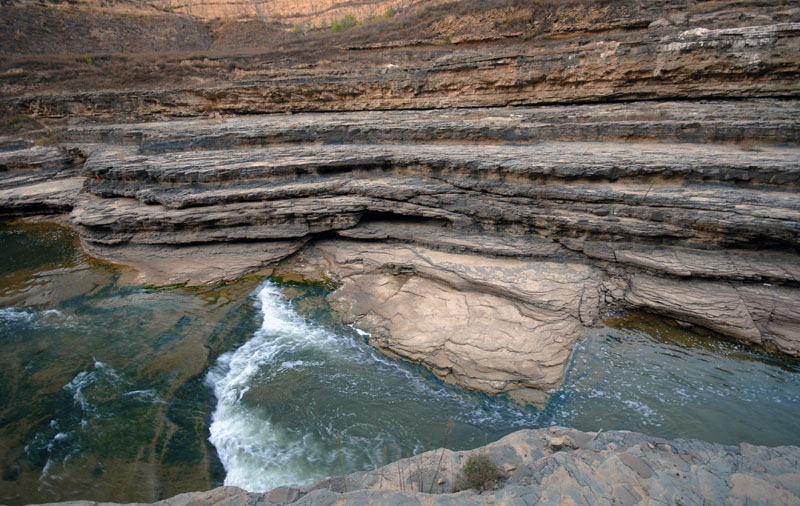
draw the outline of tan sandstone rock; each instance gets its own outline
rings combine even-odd
[[[588,324],[598,317],[598,283],[596,270],[586,265],[537,260],[502,259],[442,252],[415,246],[367,243],[337,240],[320,242],[281,267],[300,271],[314,265],[322,265],[327,275],[341,282],[341,286],[329,296],[332,306],[341,312],[345,320],[370,334],[370,343],[388,354],[425,365],[445,380],[454,380],[472,389],[493,393],[507,392],[522,402],[541,403],[547,400],[546,390],[558,386],[562,381],[575,344],[587,332],[581,318]]]

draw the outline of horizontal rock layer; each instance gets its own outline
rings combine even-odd
[[[280,116],[236,116],[214,121],[206,119],[105,125],[101,124],[69,126],[64,133],[67,139],[85,142],[129,143],[137,146],[141,151],[157,153],[191,149],[218,149],[292,143],[369,143],[451,141],[494,143],[553,141],[572,141],[669,140],[698,143],[713,142],[738,143],[745,147],[761,144],[797,144],[800,134],[797,117],[800,112],[800,104],[795,100],[762,99],[750,100],[669,101],[586,104],[578,108],[566,105],[409,111],[402,110],[284,115]]]
[[[344,478],[332,478],[306,487],[280,487],[267,493],[249,493],[235,487],[222,487],[210,491],[184,494],[153,504],[160,506],[199,506],[228,505],[243,506],[285,504],[308,505],[360,504],[525,505],[574,504],[578,505],[645,504],[794,504],[800,501],[797,473],[800,448],[789,446],[770,448],[750,445],[726,446],[691,440],[666,440],[623,431],[592,433],[554,427],[549,429],[519,431],[485,447],[465,452],[434,450],[369,472],[352,474]],[[495,486],[480,494],[473,490],[451,493],[455,477],[470,455],[484,455],[500,468],[503,478]],[[66,506],[90,506],[98,503],[76,501],[62,504]]]
[[[47,117],[200,116],[216,113],[243,114],[278,112],[408,109],[667,99],[796,97],[800,91],[800,64],[795,56],[800,50],[800,20],[795,12],[791,21],[716,29],[676,26],[668,22],[652,25],[637,23],[610,27],[613,33],[556,35],[530,41],[493,45],[477,49],[430,47],[417,51],[368,58],[364,65],[345,50],[329,56],[339,61],[331,71],[331,60],[321,60],[289,68],[260,62],[267,68],[245,74],[243,79],[198,77],[201,85],[176,87],[167,85],[158,89],[123,89],[60,93],[35,92],[20,96],[19,85],[8,85],[15,92],[0,97],[0,105],[10,111]]]
[[[96,256],[138,268],[144,282],[197,284],[226,280],[263,267],[275,267],[316,279],[327,277],[342,282],[330,298],[345,320],[371,333],[371,343],[392,355],[424,364],[440,376],[486,392],[506,392],[523,402],[542,403],[564,377],[575,342],[610,309],[643,309],[703,326],[734,338],[794,355],[800,352],[800,265],[797,250],[800,234],[800,202],[797,198],[800,156],[796,100],[757,100],[737,102],[663,102],[663,114],[643,104],[300,115],[67,127],[56,133],[62,148],[41,148],[7,142],[0,160],[7,167],[0,200],[3,214],[68,211],[86,249]],[[562,125],[571,141],[554,140]]]

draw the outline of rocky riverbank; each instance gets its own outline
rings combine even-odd
[[[0,105],[48,128],[0,140],[0,217],[50,216],[76,229],[87,253],[137,269],[137,283],[198,285],[225,282],[255,271],[337,284],[329,299],[343,320],[368,333],[370,343],[388,354],[424,365],[443,378],[489,394],[504,393],[524,404],[542,405],[563,381],[576,343],[607,314],[638,309],[714,330],[722,336],[792,356],[800,355],[800,202],[796,196],[800,179],[800,12],[792,2],[653,2],[604,3],[548,8],[546,20],[513,34],[500,30],[502,15],[513,25],[519,12],[493,10],[482,19],[495,21],[490,36],[449,32],[455,21],[438,27],[455,38],[341,40],[337,46],[316,38],[313,50],[283,48],[248,58],[169,57],[150,69],[154,85],[132,84],[101,66],[128,62],[110,55],[96,66],[91,58],[57,64],[43,72],[39,59],[17,57],[0,60],[15,64],[0,76]],[[646,495],[632,489],[617,497],[611,489],[591,497],[635,502]],[[729,478],[725,491],[756,482]],[[697,493],[706,498],[723,490],[711,488]]]
[[[715,330],[736,339],[797,355],[800,266],[795,252],[800,224],[796,193],[800,163],[794,101],[761,100],[731,103],[670,103],[622,105],[303,115],[64,128],[58,132],[60,147],[12,145],[2,153],[6,174],[0,195],[5,215],[71,212],[67,221],[78,230],[85,249],[97,257],[137,267],[145,284],[216,283],[265,267],[342,282],[331,298],[346,319],[372,335],[371,343],[396,356],[424,364],[441,376],[486,392],[511,392],[523,402],[545,402],[544,391],[561,383],[575,343],[607,310],[644,309]],[[717,138],[768,139],[773,131],[783,132],[784,144],[737,145],[703,142]],[[562,128],[571,142],[552,140]]]
[[[154,284],[213,284],[261,269],[341,283],[330,299],[346,321],[371,334],[370,342],[389,354],[426,365],[439,376],[488,393],[508,392],[522,403],[542,404],[563,380],[575,343],[608,312],[639,308],[713,330],[737,340],[796,356],[800,348],[800,263],[796,254],[800,217],[796,195],[800,166],[796,101],[767,99],[730,102],[679,102],[295,115],[64,127],[54,132],[60,146],[44,147],[6,140],[0,205],[6,216],[70,212],[67,222],[78,231],[84,248],[96,257],[138,268],[139,282]]]
[[[548,429],[519,431],[485,447],[465,452],[434,450],[372,471],[335,478],[304,487],[280,487],[267,493],[249,493],[235,487],[224,487],[205,492],[188,493],[154,503],[159,506],[263,505],[282,504],[310,505],[359,504],[458,504],[506,505],[559,504],[593,505],[666,503],[671,504],[796,504],[800,499],[797,476],[800,449],[796,447],[769,448],[745,444],[726,446],[685,439],[665,440],[631,432],[614,431],[590,433],[556,427]],[[453,493],[453,483],[469,457],[483,454],[498,466],[502,477],[481,493],[471,489]],[[85,506],[110,503],[77,501],[60,504],[72,506]]]

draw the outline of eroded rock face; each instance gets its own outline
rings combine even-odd
[[[574,504],[580,505],[645,504],[659,503],[674,504],[796,504],[800,499],[796,476],[800,448],[789,446],[769,448],[742,443],[738,446],[726,446],[685,439],[666,440],[623,431],[592,433],[555,427],[547,429],[518,431],[483,448],[462,452],[435,450],[393,463],[374,471],[347,475],[346,493],[342,478],[333,478],[305,487],[280,487],[267,493],[249,493],[235,487],[222,487],[206,492],[183,494],[154,504],[160,506],[266,505],[281,504],[312,505],[355,504],[527,505]],[[454,478],[470,455],[484,454],[500,468],[504,479],[482,494],[472,490],[452,493]],[[63,504],[73,506],[87,506],[94,503],[77,501]]]
[[[0,210],[0,216],[23,216],[35,214],[64,213],[72,209],[77,199],[77,195],[82,188],[85,178],[79,175],[78,170],[84,159],[77,153],[70,153],[66,149],[49,146],[37,146],[24,140],[0,137],[0,200],[3,204]]]
[[[342,284],[329,298],[344,320],[371,334],[371,343],[387,353],[423,364],[440,376],[480,391],[509,394],[522,402],[543,403],[563,379],[574,345],[607,310],[642,309],[706,327],[738,340],[795,355],[800,351],[800,265],[796,251],[800,237],[798,119],[795,101],[769,100],[731,103],[661,103],[665,120],[654,121],[643,104],[430,111],[271,116],[223,120],[68,127],[59,132],[62,150],[7,144],[8,183],[0,192],[4,214],[71,211],[69,220],[92,255],[139,269],[139,282],[204,284],[228,280],[259,269],[276,267],[315,279],[327,277]],[[708,141],[723,138],[768,139],[779,127],[784,143],[734,145]],[[558,118],[579,118],[563,123],[571,142],[556,141]]]
[[[3,87],[0,101],[8,110],[50,117],[114,118],[183,116],[196,119],[129,124],[72,122],[49,133],[61,146],[48,148],[7,140],[0,142],[0,211],[7,216],[67,212],[86,249],[100,258],[137,267],[141,282],[202,284],[229,280],[260,269],[278,268],[342,283],[330,297],[346,321],[370,333],[374,345],[391,354],[426,365],[441,376],[490,393],[506,392],[526,402],[541,402],[561,382],[575,342],[609,310],[642,309],[710,328],[734,339],[796,355],[800,352],[800,202],[796,196],[800,177],[800,66],[800,10],[786,2],[671,4],[654,0],[646,5],[562,7],[542,27],[548,35],[525,41],[493,31],[494,42],[459,33],[473,45],[400,47],[397,40],[373,47],[331,49],[327,64],[244,64],[236,81],[200,79],[198,87],[47,93]],[[219,113],[249,115],[213,120],[196,118]],[[289,115],[252,115],[267,112],[302,113]]]
[[[443,48],[398,55],[397,64],[391,61],[361,65],[349,54],[336,71],[331,72],[329,62],[289,69],[268,67],[241,80],[204,80],[203,86],[175,89],[104,91],[63,93],[37,93],[24,96],[1,97],[0,103],[9,110],[52,117],[79,115],[87,117],[108,117],[123,114],[139,116],[201,116],[213,113],[252,114],[259,113],[471,107],[686,98],[762,98],[797,95],[799,21],[796,13],[789,12],[790,22],[773,22],[775,16],[767,15],[764,24],[717,29],[705,28],[733,13],[723,11],[702,21],[700,26],[673,25],[668,22],[652,27],[638,18],[631,26],[622,21],[593,29],[604,32],[600,35],[553,33],[554,37],[529,43],[504,44],[480,50]]]

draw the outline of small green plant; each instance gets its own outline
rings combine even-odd
[[[16,134],[28,130],[34,130],[42,127],[32,118],[27,116],[16,114],[6,116],[4,115],[0,115],[0,135],[5,134]]]
[[[543,29],[539,26],[538,26],[533,29],[526,32],[520,36],[520,40],[527,41],[539,36],[543,33]]]
[[[88,53],[83,55],[83,58],[87,64],[92,65],[94,64],[93,60],[89,54]]]
[[[53,145],[56,143],[53,137],[49,135],[41,135],[34,140],[34,144],[38,146],[46,146]]]
[[[347,14],[339,20],[334,20],[331,25],[332,32],[340,32],[347,29],[351,28],[357,25],[358,23],[354,15],[352,14]]]
[[[502,477],[497,465],[489,459],[487,455],[483,454],[479,454],[470,456],[462,468],[454,484],[454,491],[473,489],[484,491],[494,486]]]
[[[384,13],[384,17],[387,19],[389,19],[393,17],[395,13],[392,7],[390,6],[388,7],[387,7]]]

